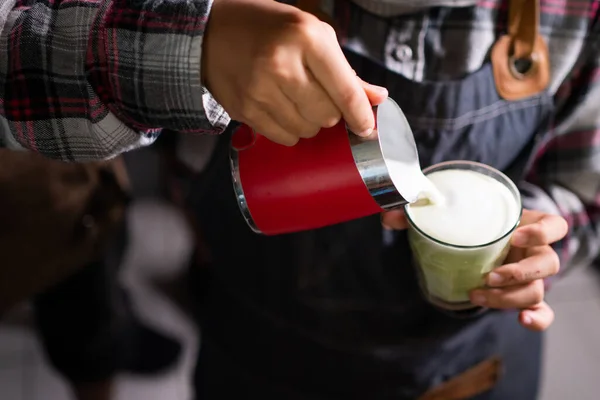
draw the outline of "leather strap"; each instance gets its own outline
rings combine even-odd
[[[464,400],[485,392],[493,388],[501,375],[502,363],[500,357],[494,357],[480,363],[461,374],[431,389],[417,399],[420,400]]]
[[[529,58],[533,52],[537,33],[537,29],[539,22],[539,6],[538,1],[524,0],[511,0],[509,9],[508,32],[513,41],[514,58]]]
[[[496,88],[500,96],[509,101],[519,100],[539,93],[547,88],[550,78],[550,69],[548,49],[544,39],[539,33],[539,0],[509,0],[508,33],[500,38],[493,46],[491,57]]]
[[[498,94],[507,101],[514,101],[522,99],[538,94],[546,89],[550,80],[550,67],[548,49],[545,41],[539,33],[539,0],[509,0],[508,33],[500,37],[492,48],[491,59],[495,84]],[[321,0],[298,0],[295,5],[303,11],[313,14],[323,21],[335,26],[331,18],[322,11],[320,7]]]

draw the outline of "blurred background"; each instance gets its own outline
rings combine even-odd
[[[185,299],[174,300],[166,294],[186,267],[192,248],[191,233],[183,218],[177,210],[161,199],[156,177],[160,169],[156,155],[150,150],[141,150],[129,155],[128,165],[136,200],[128,212],[130,244],[120,278],[131,292],[134,309],[144,322],[160,331],[176,336],[184,345],[184,354],[177,366],[155,378],[145,380],[124,375],[118,379],[116,400],[192,400],[190,380],[198,346],[197,328],[177,304]],[[562,400],[573,398],[573,393],[577,393],[577,400],[597,400],[600,383],[598,372],[600,368],[600,346],[597,340],[600,329],[600,275],[595,268],[575,271],[554,286],[548,296],[549,301],[556,311],[556,321],[548,332],[545,352],[542,400]],[[66,385],[47,364],[32,325],[30,305],[22,304],[0,323],[0,400],[71,400],[70,394]]]

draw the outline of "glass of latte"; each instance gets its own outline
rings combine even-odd
[[[447,310],[460,311],[478,307],[469,302],[469,291],[484,286],[485,275],[503,263],[510,248],[510,237],[520,222],[522,207],[520,194],[515,184],[501,172],[484,164],[466,161],[451,161],[434,165],[424,170],[424,174],[435,187],[435,193],[416,203],[405,205],[405,212],[409,223],[408,236],[413,255],[413,261],[417,269],[421,288],[428,301],[434,305]]]

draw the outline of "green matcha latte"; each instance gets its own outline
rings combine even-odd
[[[433,303],[447,309],[458,310],[474,307],[469,301],[469,291],[483,285],[486,274],[503,263],[509,249],[510,236],[519,223],[522,208],[519,191],[511,180],[500,172],[486,165],[464,161],[453,161],[432,166],[423,172],[439,192],[434,202],[425,201],[407,205],[405,209],[409,224],[409,239],[420,278],[420,284],[427,298]]]

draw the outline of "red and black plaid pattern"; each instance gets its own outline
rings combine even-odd
[[[200,75],[202,38],[212,1],[204,0],[135,1],[63,0],[18,0],[6,19],[0,40],[0,119],[5,133],[11,136],[9,142],[57,158],[68,160],[84,160],[108,158],[126,150],[153,142],[160,129],[166,128],[183,132],[217,133],[227,125],[229,118],[202,86]]]

